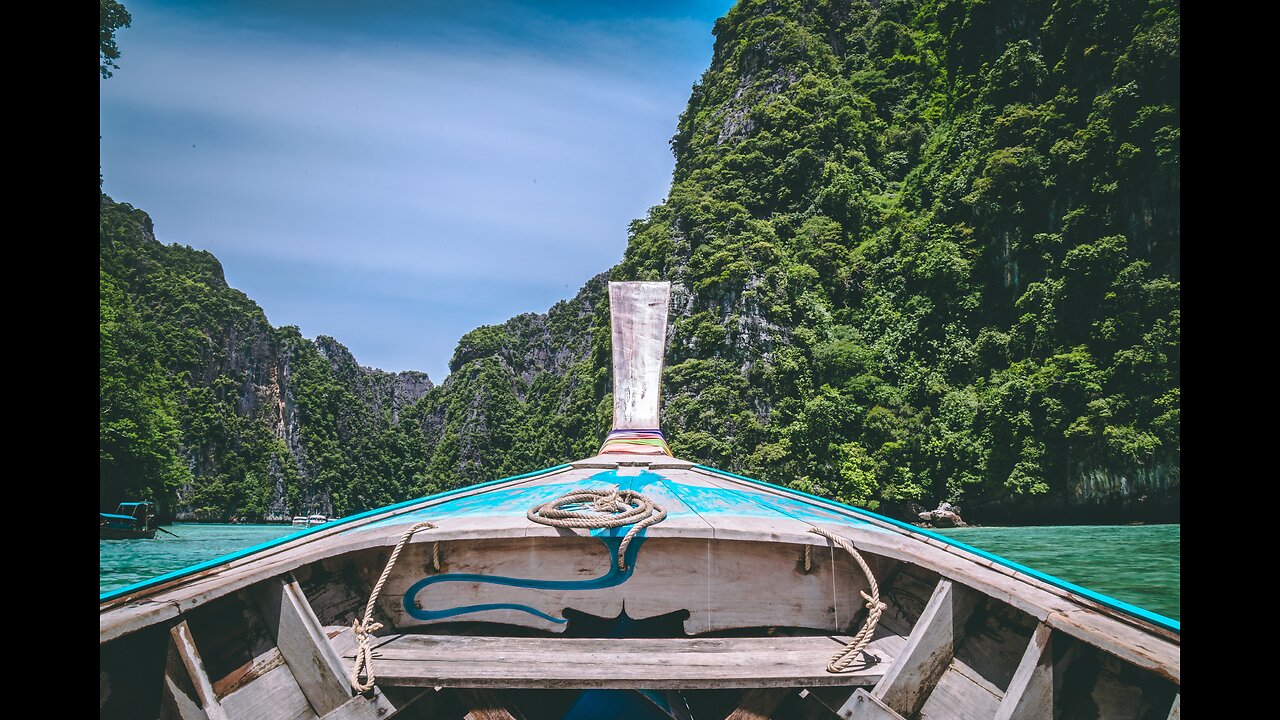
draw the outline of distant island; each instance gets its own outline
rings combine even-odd
[[[228,285],[211,253],[159,242],[147,213],[102,195],[100,245],[100,504],[154,498],[164,519],[283,521],[300,514],[342,515],[470,483],[498,478],[592,455],[611,424],[607,279],[671,280],[673,295],[663,394],[663,427],[676,455],[910,520],[946,501],[962,507],[966,521],[984,524],[1177,520],[1180,506],[1180,12],[1177,2],[1112,2],[1103,15],[1073,4],[837,3],[816,8],[796,0],[742,1],[716,24],[714,58],[693,92],[671,144],[677,161],[669,197],[630,225],[624,258],[543,314],[526,314],[463,335],[440,385],[418,371],[391,373],[363,367],[337,339],[272,326],[256,302]]]

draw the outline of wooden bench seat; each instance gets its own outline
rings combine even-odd
[[[373,657],[377,685],[387,687],[546,688],[601,689],[693,689],[841,686],[874,686],[891,664],[904,639],[887,633],[874,640],[867,650],[880,661],[850,673],[833,674],[826,671],[827,662],[850,638],[842,636],[785,636],[752,638],[603,639],[589,638],[543,638],[406,634],[378,637]],[[355,659],[352,649],[344,648],[344,658],[349,664]]]

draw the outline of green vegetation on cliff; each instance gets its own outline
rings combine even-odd
[[[395,418],[400,408],[415,401],[432,386],[424,373],[386,373],[359,367],[346,349],[331,338],[304,339],[296,327],[271,328],[260,306],[225,283],[220,263],[210,253],[157,242],[147,214],[102,197],[100,243],[100,503],[105,509],[122,500],[144,497],[160,501],[163,513],[203,519],[284,518],[296,513],[327,512],[343,514],[435,489],[413,473],[422,465],[422,442]]]
[[[900,512],[947,498],[985,515],[1027,517],[1083,504],[1176,507],[1179,481],[1179,10],[1176,2],[815,2],[744,0],[717,24],[714,61],[695,88],[672,143],[677,163],[669,199],[632,224],[624,261],[608,273],[612,279],[671,279],[675,284],[664,391],[664,427],[678,455],[850,502]],[[454,369],[469,379],[447,382],[425,401],[439,407],[486,396],[484,417],[445,412],[444,439],[467,433],[542,439],[546,449],[570,447],[579,428],[608,429],[604,406],[569,398],[563,384],[527,382],[529,397],[505,389],[521,375],[509,358],[522,347],[521,329],[483,327],[464,338]],[[607,391],[607,316],[600,312],[588,329],[559,335],[578,361],[545,374],[594,382],[598,398]],[[600,286],[589,285],[575,303],[601,304]],[[536,453],[524,467],[563,460],[566,454]]]
[[[103,203],[102,446],[104,489],[187,487],[179,497],[200,516],[286,514],[329,494],[338,513],[590,455],[609,427],[610,354],[605,279],[670,279],[674,284],[663,410],[664,429],[679,456],[895,514],[945,499],[963,505],[969,518],[1027,518],[1099,507],[1130,514],[1177,507],[1180,445],[1179,5],[1165,0],[830,2],[744,0],[716,24],[715,58],[694,90],[672,141],[677,163],[669,197],[631,225],[624,260],[544,315],[526,314],[463,336],[441,387],[395,395],[386,374],[361,369],[333,340],[306,341],[292,328],[272,329],[254,303],[222,283],[220,266],[206,253],[134,239],[150,222],[127,206]]]

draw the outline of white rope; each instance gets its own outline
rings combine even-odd
[[[372,650],[369,639],[372,634],[384,626],[373,620],[373,612],[376,601],[395,564],[402,549],[412,535],[421,529],[436,528],[431,522],[419,522],[408,529],[402,536],[393,550],[381,575],[371,593],[366,606],[363,620],[353,621],[353,628],[357,641],[356,658],[349,678],[354,689],[360,694],[374,688],[375,678],[372,663]],[[434,559],[438,571],[438,541],[435,545]],[[362,673],[367,677],[363,683],[359,679]]]

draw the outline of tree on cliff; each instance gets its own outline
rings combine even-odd
[[[131,16],[122,4],[114,0],[100,0],[100,63],[101,77],[104,79],[112,76],[111,68],[119,68],[115,62],[120,56],[120,51],[116,44],[115,37],[115,31],[120,28],[126,28],[130,26]]]

